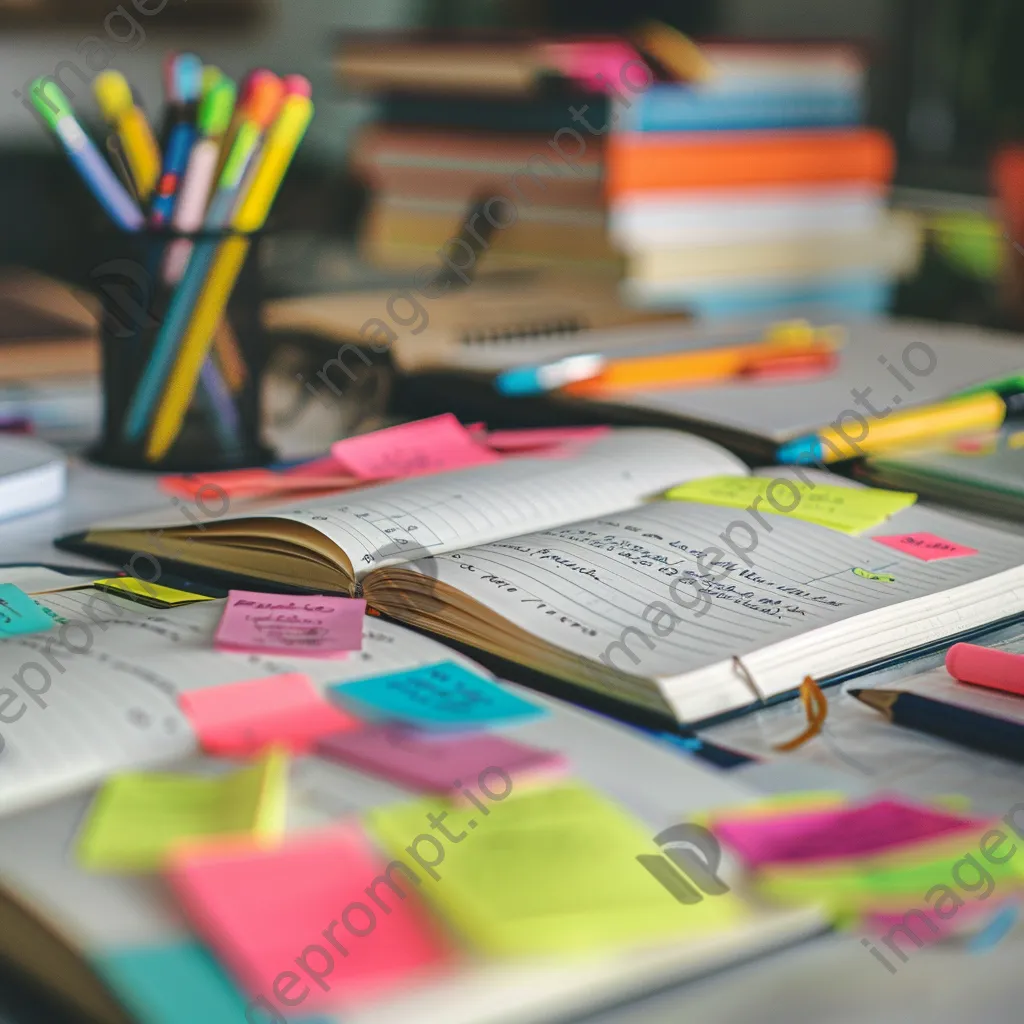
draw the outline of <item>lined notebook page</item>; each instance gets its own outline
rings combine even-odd
[[[613,432],[587,446],[579,456],[517,458],[467,470],[402,481],[308,503],[300,508],[271,515],[311,525],[340,546],[350,557],[359,577],[374,568],[533,531],[546,529],[591,516],[627,509],[681,481],[718,474],[747,474],[743,463],[716,445],[691,436],[664,430],[627,429]]]
[[[677,502],[656,502],[623,514],[605,516],[418,562],[416,569],[455,587],[535,636],[565,650],[622,672],[651,679],[668,679],[699,670],[840,620],[985,578],[1024,562],[1024,541],[919,508],[906,509],[872,532],[881,536],[904,531],[930,531],[979,550],[976,556],[928,562],[897,552],[864,536],[856,537],[778,516],[767,516],[772,532],[760,531],[750,567],[732,552],[714,553],[724,548],[720,535],[744,514],[736,510]],[[854,573],[854,569],[893,577],[892,581],[873,580]],[[737,530],[732,536],[750,546],[744,534]],[[627,630],[628,652],[618,645]],[[794,686],[800,681],[799,667],[794,668]],[[703,571],[697,561],[707,551]]]
[[[328,684],[454,658],[479,671],[472,663],[432,640],[379,620],[364,620],[363,650],[330,662],[299,658],[277,658],[214,652],[211,640],[225,602],[216,600],[169,611],[152,610],[90,589],[48,594],[37,599],[69,623],[65,629],[0,639],[0,738],[0,813],[5,813],[94,783],[115,770],[175,760],[196,750],[194,733],[177,705],[177,693],[285,672],[304,671],[320,689]]]

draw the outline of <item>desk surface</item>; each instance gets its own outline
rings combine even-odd
[[[859,934],[834,935],[666,992],[655,994],[643,1001],[608,1010],[591,1019],[597,1024],[678,1024],[683,1020],[725,1024],[791,1024],[803,1021],[827,1024],[963,1024],[964,1020],[1009,1021],[1020,1019],[1020,965],[1024,948],[1024,934],[1016,934],[986,954],[972,954],[950,949],[914,950],[892,976],[861,946]],[[0,563],[33,562],[88,566],[96,564],[54,549],[51,538],[81,529],[96,521],[163,506],[173,508],[169,497],[160,493],[152,476],[120,472],[77,463],[71,467],[69,494],[62,506],[0,525]],[[1024,786],[1020,787],[1019,800],[1024,803]],[[40,1018],[24,1017],[26,1024]]]

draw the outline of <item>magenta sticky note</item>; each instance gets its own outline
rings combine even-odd
[[[482,444],[450,413],[436,417],[388,428],[337,442],[332,447],[332,457],[346,470],[362,480],[375,480],[409,477],[453,470],[500,461],[500,456]]]
[[[419,791],[445,793],[476,781],[481,772],[492,767],[500,768],[519,785],[532,779],[553,776],[564,770],[566,762],[560,754],[520,743],[497,734],[485,733],[439,740],[434,736],[426,738],[415,731],[397,727],[366,724],[360,728],[324,738],[316,748],[321,756],[337,760]]]
[[[451,950],[420,899],[416,886],[436,884],[424,874],[414,874],[415,861],[407,872],[393,868],[390,877],[394,887],[382,879],[386,864],[371,845],[361,827],[353,824],[298,836],[273,849],[235,842],[179,850],[171,859],[167,878],[191,924],[249,997],[289,1021],[310,1011],[359,1002],[433,971],[450,959]]]
[[[214,638],[214,646],[220,650],[249,653],[254,652],[317,658],[336,658],[361,648],[363,620],[366,606],[365,600],[332,596],[295,596],[231,590]]]
[[[493,431],[487,435],[487,444],[499,452],[531,452],[536,450],[559,448],[568,444],[574,450],[605,435],[611,431],[609,426],[594,426],[547,428],[533,428]]]
[[[346,713],[324,699],[307,676],[301,673],[287,673],[181,693],[177,701],[196,732],[205,753],[228,757],[247,757],[256,755],[270,745],[283,746],[295,753],[308,753],[322,737],[357,728],[361,724],[358,718]]]
[[[720,841],[731,848],[751,867],[837,860],[871,856],[889,850],[959,833],[974,832],[986,823],[982,820],[968,819],[932,807],[920,806],[890,799],[883,799],[867,804],[777,815],[751,814],[713,820],[712,830]]]
[[[937,536],[926,531],[907,534],[876,537],[871,538],[881,544],[922,560],[928,561],[948,558],[972,556],[978,554],[977,550]]]

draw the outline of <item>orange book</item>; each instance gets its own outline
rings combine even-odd
[[[846,183],[886,184],[893,176],[895,155],[892,143],[884,132],[873,129],[732,133],[624,134],[610,138],[607,153],[606,187],[609,198],[657,190],[718,189]]]

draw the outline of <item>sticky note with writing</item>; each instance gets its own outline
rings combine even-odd
[[[196,602],[212,600],[209,596],[189,592],[128,576],[99,580],[93,583],[94,587],[152,607],[168,608]]]
[[[869,488],[837,486],[817,483],[810,485],[794,479],[728,476],[718,476],[692,481],[672,489],[665,494],[667,499],[746,509],[756,504],[757,513],[774,514],[817,524],[849,534],[856,534],[878,525],[894,514],[916,503],[916,494]]]
[[[293,596],[231,590],[214,638],[215,648],[226,651],[271,653],[317,658],[345,657],[346,652],[361,649],[365,600],[328,596]]]
[[[45,631],[52,628],[53,620],[41,606],[14,584],[0,584],[0,638]]]
[[[560,754],[526,745],[496,734],[487,733],[441,739],[424,737],[414,731],[390,726],[366,725],[361,728],[324,738],[319,744],[318,753],[322,756],[349,764],[416,790],[438,793],[450,793],[456,780],[473,781],[487,768],[499,767],[519,785],[540,778],[549,778],[564,770],[565,760]]]
[[[922,560],[928,561],[948,558],[972,556],[978,554],[977,550],[942,538],[927,532],[914,533],[886,536],[876,536],[871,538],[879,543]]]
[[[452,661],[446,661],[418,668],[335,685],[330,689],[343,700],[375,717],[405,722],[426,729],[467,729],[521,721],[546,714],[545,710]]]
[[[300,835],[271,850],[241,843],[182,851],[172,860],[167,877],[184,911],[219,960],[263,1010],[279,1008],[292,1021],[292,1015],[357,1001],[391,990],[447,962],[452,949],[423,906],[417,887],[424,881],[406,853],[400,865],[388,864],[375,852],[360,826],[340,825],[324,831]],[[265,1019],[286,1019],[272,1011]]]
[[[432,418],[388,428],[337,442],[332,447],[332,456],[346,470],[363,481],[414,476],[460,469],[500,461],[500,456],[483,445],[450,413]]]
[[[719,864],[714,845],[707,846],[700,877],[708,892],[693,887],[690,902],[681,902],[656,875],[660,863],[673,870],[651,838],[651,831],[600,794],[582,785],[569,783],[516,792],[493,772],[486,777],[487,788],[476,796],[482,806],[456,807],[434,797],[375,809],[368,816],[368,825],[392,857],[418,856],[441,882],[423,887],[424,896],[438,905],[448,920],[480,950],[497,955],[545,955],[619,948],[673,938],[707,935],[736,926],[749,912],[718,875]],[[434,853],[425,842],[409,843],[427,815],[443,816],[445,830],[457,841]]]
[[[128,773],[113,777],[101,789],[91,807],[78,841],[78,859],[87,868],[99,871],[147,872],[160,869],[172,849],[185,842],[221,836],[247,836],[257,840],[280,836],[284,826],[286,799],[287,759],[282,751],[270,751],[257,765],[230,774],[213,777],[165,773]]]
[[[181,693],[177,701],[198,735],[203,750],[214,755],[230,757],[248,757],[270,745],[283,746],[295,753],[309,752],[319,738],[358,727],[360,721],[329,703],[317,692],[308,676],[301,673],[286,673],[272,676]]]

